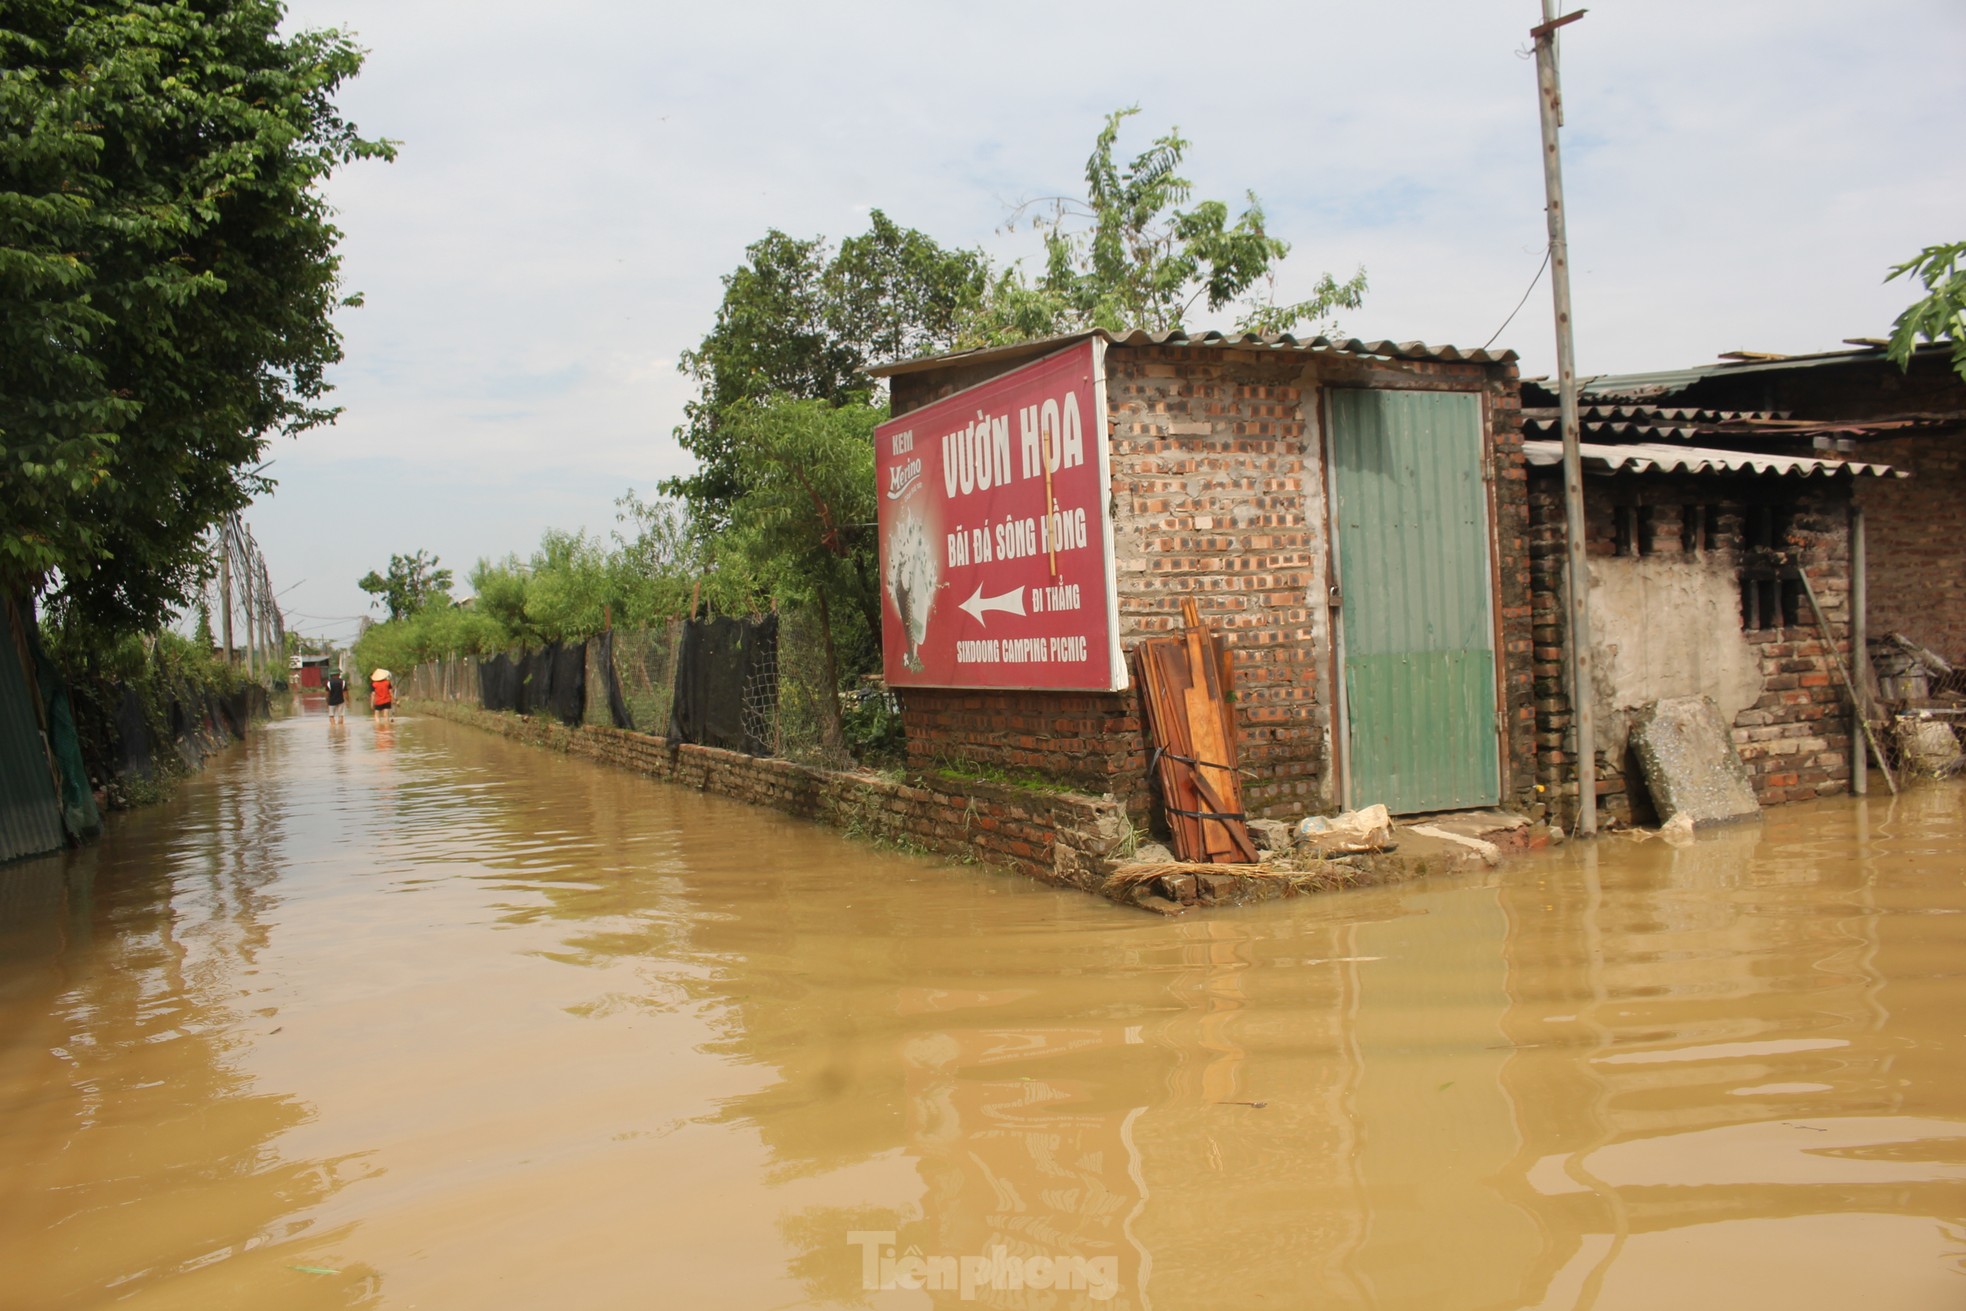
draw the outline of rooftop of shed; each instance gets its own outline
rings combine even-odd
[[[1356,338],[1298,337],[1285,333],[1224,333],[1211,330],[1191,333],[1181,329],[1150,332],[1140,328],[1122,334],[1093,329],[1006,345],[968,349],[882,365],[868,371],[876,377],[891,377],[919,372],[994,363],[1012,366],[1094,337],[1117,346],[1190,348],[1208,350],[1250,350],[1300,356],[1331,355],[1380,359],[1489,364],[1513,363],[1518,357],[1512,350],[1465,349],[1421,342],[1364,341]]]

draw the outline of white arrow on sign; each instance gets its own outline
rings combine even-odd
[[[984,622],[984,614],[989,611],[1002,611],[1022,616],[1026,613],[1024,607],[1024,589],[1020,586],[995,597],[985,597],[980,583],[974,594],[958,607],[969,613],[980,623]]]

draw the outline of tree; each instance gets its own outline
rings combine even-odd
[[[1121,123],[1139,111],[1137,106],[1110,113],[1086,164],[1087,196],[1028,203],[1019,210],[1048,207],[1049,215],[1037,221],[1044,234],[1044,272],[1029,283],[1016,265],[998,272],[965,337],[978,344],[1011,341],[1096,327],[1113,331],[1178,329],[1199,304],[1214,312],[1240,305],[1237,326],[1247,331],[1282,332],[1307,323],[1328,331],[1333,310],[1358,308],[1367,284],[1362,268],[1344,283],[1323,273],[1310,298],[1281,306],[1256,290],[1273,290],[1275,265],[1289,254],[1289,244],[1268,234],[1263,210],[1252,192],[1242,213],[1231,225],[1228,205],[1209,199],[1184,210],[1193,185],[1177,172],[1189,143],[1173,130],[1122,167],[1112,157]]]
[[[439,558],[419,550],[414,556],[392,555],[386,575],[371,571],[358,582],[359,588],[378,597],[387,608],[390,621],[397,620],[416,614],[439,600],[448,604],[453,577],[451,569],[439,567]]]
[[[947,250],[916,230],[900,228],[877,209],[865,234],[846,240],[835,254],[824,239],[797,239],[775,229],[747,248],[745,262],[723,279],[725,290],[715,323],[697,349],[683,353],[678,368],[698,385],[697,396],[685,406],[686,423],[676,430],[677,440],[700,461],[695,475],[665,482],[661,490],[684,498],[703,529],[713,532],[726,525],[730,507],[746,490],[725,418],[735,406],[776,396],[840,405],[872,402],[879,388],[866,371],[873,363],[952,346],[985,292],[988,268],[980,253]]]
[[[580,532],[571,534],[550,528],[543,534],[540,548],[532,558],[523,609],[528,628],[546,641],[579,641],[603,629],[608,608],[618,599],[614,588],[618,580],[609,567],[609,555],[603,543]]]
[[[390,142],[364,139],[334,108],[333,95],[361,66],[361,53],[345,34],[330,30],[280,37],[278,0],[11,0],[0,13],[0,589],[49,597],[63,614],[114,632],[152,627],[189,600],[207,566],[200,541],[211,525],[271,485],[259,463],[271,432],[297,433],[331,419],[324,370],[342,354],[331,314],[342,304],[336,230],[316,185],[350,160],[393,156]]]
[[[617,549],[610,555],[609,566],[617,578],[622,604],[616,618],[622,626],[647,627],[682,612],[709,568],[708,543],[689,515],[686,503],[672,496],[643,500],[631,489],[617,501],[617,521],[624,527],[613,534]]]
[[[732,506],[729,530],[718,539],[718,600],[732,610],[754,610],[766,596],[815,607],[820,621],[829,687],[839,688],[845,647],[852,673],[878,654],[881,628],[876,560],[874,427],[887,416],[884,407],[781,398],[762,403],[745,403],[727,413],[745,492]],[[840,715],[836,697],[823,710],[829,744],[839,743]],[[731,595],[738,582],[752,594]]]
[[[1966,272],[1959,267],[1966,256],[1966,242],[1926,247],[1916,258],[1894,268],[1885,280],[1889,282],[1907,274],[1916,275],[1929,293],[1898,315],[1887,351],[1889,357],[1907,371],[1919,338],[1929,342],[1951,341],[1951,363],[1962,379],[1966,379]]]

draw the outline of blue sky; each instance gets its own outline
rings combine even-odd
[[[340,102],[363,130],[403,142],[395,164],[360,164],[333,181],[347,283],[367,304],[342,316],[348,358],[333,375],[345,414],[334,428],[274,443],[276,491],[248,513],[295,629],[347,639],[370,602],[354,580],[395,553],[432,550],[462,576],[477,558],[529,553],[547,526],[607,534],[624,490],[648,491],[689,464],[671,436],[691,391],[674,363],[709,327],[726,274],[767,228],[836,239],[862,231],[872,206],[943,241],[1010,258],[1034,253],[1031,234],[1002,228],[1020,199],[1081,191],[1083,161],[1106,111],[1138,103],[1122,153],[1178,125],[1197,196],[1236,201],[1253,189],[1292,252],[1278,294],[1365,266],[1372,290],[1342,326],[1357,335],[1482,345],[1515,307],[1543,255],[1543,199],[1529,28],[1541,15],[1535,0],[1196,5],[670,4],[295,0],[288,26],[352,29],[371,56]],[[1910,295],[1883,274],[1925,244],[1962,237],[1966,182],[1952,138],[1966,115],[1966,8],[1955,1],[1599,0],[1564,38],[1565,156],[1580,368],[1587,373],[1687,366],[1732,349],[1804,352],[1883,332]],[[1545,283],[1501,336],[1532,374],[1549,370],[1554,347]]]

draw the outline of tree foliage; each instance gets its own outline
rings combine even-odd
[[[678,368],[697,384],[697,396],[685,406],[686,423],[676,431],[677,440],[700,461],[696,474],[664,483],[663,490],[683,497],[709,530],[722,528],[733,502],[747,490],[726,418],[734,407],[776,396],[841,405],[869,403],[879,390],[867,371],[874,363],[953,346],[984,295],[987,262],[976,252],[945,249],[920,232],[900,227],[876,209],[865,234],[844,240],[836,253],[824,238],[797,239],[775,229],[747,248],[745,262],[723,279],[725,291],[715,322],[697,349],[683,353]]]
[[[204,567],[200,539],[211,525],[270,484],[256,467],[271,432],[296,433],[330,419],[323,370],[341,356],[331,313],[341,303],[336,231],[316,184],[351,159],[391,156],[390,143],[365,139],[334,109],[333,93],[360,68],[361,51],[335,30],[280,37],[276,0],[105,0],[11,0],[0,12],[0,586],[22,594],[49,592],[58,609],[108,629],[149,628],[187,600]]]
[[[396,620],[417,613],[438,602],[448,603],[453,580],[452,570],[439,566],[439,558],[420,550],[411,556],[391,555],[386,575],[372,570],[357,583],[361,589],[376,596],[386,606],[390,620]]]
[[[871,365],[969,345],[995,344],[1099,327],[1111,330],[1180,328],[1197,308],[1237,310],[1237,327],[1280,332],[1308,323],[1328,330],[1332,312],[1359,306],[1366,286],[1363,270],[1344,282],[1323,274],[1309,298],[1285,305],[1273,302],[1274,272],[1290,246],[1267,232],[1263,210],[1252,194],[1239,216],[1218,200],[1189,204],[1193,186],[1178,172],[1189,142],[1170,131],[1125,165],[1114,158],[1121,126],[1137,107],[1109,114],[1087,162],[1085,200],[1055,199],[1041,220],[1045,253],[1042,273],[1029,280],[1018,265],[997,269],[978,251],[950,249],[874,210],[868,231],[833,248],[824,238],[799,239],[775,229],[747,248],[744,262],[726,278],[715,323],[696,349],[684,353],[678,367],[698,385],[676,438],[699,461],[696,473],[664,483],[664,490],[683,498],[701,529],[713,534],[728,526],[733,506],[747,491],[732,418],[743,406],[776,398],[852,407],[881,402]]]
[[[1909,274],[1918,278],[1928,294],[1905,309],[1895,320],[1887,354],[1907,370],[1919,339],[1932,343],[1950,341],[1952,366],[1966,380],[1966,271],[1961,268],[1962,259],[1966,259],[1966,242],[1928,246],[1917,257],[1892,269],[1887,282]]]
[[[729,414],[746,491],[732,506],[729,529],[717,539],[714,558],[719,573],[741,578],[751,595],[721,588],[717,599],[730,609],[754,609],[767,597],[810,602],[822,594],[838,597],[850,607],[864,630],[879,631],[879,597],[875,566],[876,508],[873,431],[887,413],[884,407],[779,399],[740,406]]]
[[[1225,203],[1207,199],[1187,208],[1193,185],[1179,171],[1189,142],[1171,130],[1123,166],[1113,158],[1121,125],[1139,110],[1135,106],[1109,114],[1086,164],[1087,197],[1052,199],[1039,223],[1046,251],[1042,273],[1029,282],[1015,264],[998,272],[966,336],[978,342],[1012,341],[1096,327],[1113,331],[1178,329],[1199,305],[1214,313],[1237,307],[1236,326],[1247,331],[1283,332],[1305,323],[1330,332],[1333,311],[1358,308],[1367,284],[1362,268],[1342,284],[1328,273],[1321,275],[1310,298],[1281,305],[1272,300],[1275,266],[1289,254],[1289,244],[1267,233],[1262,207],[1253,193],[1233,223]]]
[[[637,630],[652,627],[684,612],[710,567],[703,539],[692,530],[683,506],[666,498],[642,500],[631,490],[617,502],[619,525],[610,543],[591,535],[549,529],[529,558],[512,554],[499,561],[480,559],[467,576],[473,596],[467,603],[449,604],[447,569],[443,604],[425,604],[368,628],[355,646],[359,665],[406,669],[429,659],[460,655],[481,656],[549,641],[581,641],[609,625]],[[431,569],[438,563],[422,554],[392,557],[392,566],[421,560]],[[363,584],[388,582],[373,573]]]
[[[810,607],[817,613],[825,661],[825,683],[834,689],[878,662],[881,625],[878,587],[874,429],[888,415],[885,407],[782,398],[742,404],[727,413],[745,491],[731,506],[729,528],[716,540],[714,600],[727,610],[743,613],[779,600]],[[830,695],[819,708],[827,742],[837,747],[842,733],[839,699]]]

